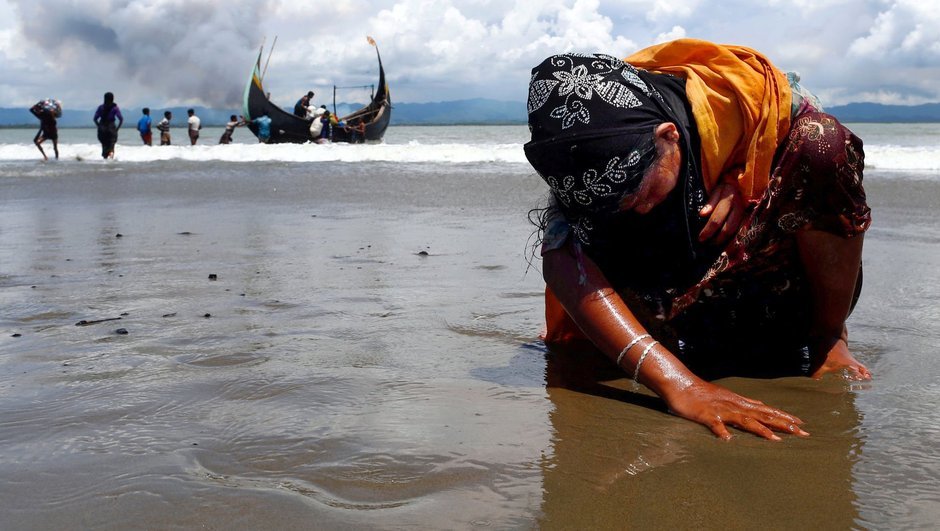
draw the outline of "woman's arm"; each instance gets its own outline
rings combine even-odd
[[[575,244],[570,238],[563,248],[546,252],[543,257],[543,272],[545,280],[565,309],[581,329],[604,354],[616,362],[624,348],[633,344],[621,357],[620,366],[629,374],[634,374],[641,357],[646,352],[636,379],[664,399],[672,413],[709,427],[714,434],[724,439],[730,439],[729,425],[774,440],[780,440],[772,431],[786,432],[805,436],[809,434],[798,427],[803,422],[796,417],[780,410],[741,396],[696,376],[667,349],[652,338],[640,338],[648,332],[609,283],[603,273],[592,260],[575,249]]]

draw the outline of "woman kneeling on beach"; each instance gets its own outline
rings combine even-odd
[[[596,347],[636,380],[660,395],[672,413],[705,425],[721,438],[730,438],[729,425],[777,441],[779,432],[807,435],[796,416],[740,395],[706,380],[749,364],[760,367],[787,360],[812,377],[838,371],[853,379],[870,379],[870,372],[848,351],[846,321],[860,290],[863,234],[871,222],[862,182],[864,159],[861,141],[832,116],[822,113],[815,98],[753,49],[684,39],[644,49],[623,61],[612,56],[572,54],[552,56],[533,69],[528,100],[531,141],[524,146],[527,158],[551,188],[552,198],[540,219],[544,278],[546,282],[546,344],[552,349]]]

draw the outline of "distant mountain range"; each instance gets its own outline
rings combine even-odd
[[[524,102],[510,102],[478,98],[474,99],[428,103],[393,103],[392,125],[516,124],[526,124],[526,107]],[[874,103],[854,103],[846,105],[830,107],[825,110],[845,122],[940,122],[940,102],[913,106],[885,105]],[[24,108],[0,108],[0,127],[37,126],[39,122]],[[193,107],[205,126],[223,125],[232,114],[241,115],[241,109],[213,109],[202,107]],[[58,122],[61,127],[91,126],[94,109],[82,110],[66,109]],[[187,106],[167,108],[152,108],[151,116],[158,121],[166,109],[173,113],[173,122],[179,126],[185,123]],[[121,109],[129,126],[135,124],[140,115],[140,107]],[[344,103],[336,106],[340,116],[359,108],[364,104]]]
[[[825,110],[843,122],[919,123],[926,122],[940,122],[940,103],[934,103],[911,106],[893,105],[886,105],[875,103],[854,103],[845,105],[828,108]]]

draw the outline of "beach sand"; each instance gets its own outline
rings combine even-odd
[[[780,528],[925,527],[940,521],[937,450],[940,390],[935,382],[940,290],[940,227],[932,215],[940,198],[938,183],[874,175],[867,184],[875,221],[866,241],[864,292],[849,326],[854,348],[876,376],[872,383],[851,384],[835,378],[723,379],[722,385],[799,415],[813,437],[772,443],[739,432],[731,442],[718,441],[706,429],[664,413],[663,403],[600,360],[546,352],[538,337],[542,324],[542,280],[527,262],[532,227],[525,216],[545,190],[539,178],[525,171],[495,172],[459,165],[443,173],[405,164],[373,164],[368,170],[353,165],[177,163],[170,165],[76,164],[64,175],[43,165],[3,176],[0,233],[0,487],[0,528],[518,528]]]

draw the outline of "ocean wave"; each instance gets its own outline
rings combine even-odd
[[[262,162],[267,161],[292,162],[363,162],[450,163],[454,164],[488,162],[511,163],[527,163],[521,144],[422,144],[414,141],[406,144],[370,144],[360,145],[338,144],[323,145],[313,144],[245,144],[178,146],[132,146],[118,145],[116,149],[116,159],[125,162],[147,162],[177,160],[190,161]],[[96,144],[59,144],[60,159],[67,161],[101,161],[101,146]],[[30,161],[41,157],[33,144],[1,144],[0,149],[0,161]],[[44,145],[47,155],[52,155],[52,145],[48,143]]]
[[[865,145],[865,155],[866,169],[901,171],[919,171],[940,172],[940,146],[907,146],[885,145]]]
[[[457,143],[429,144],[412,141],[407,143],[354,145],[344,144],[319,145],[313,144],[282,144],[276,145],[246,144],[181,146],[142,146],[117,145],[117,160],[124,162],[148,162],[177,160],[199,162],[264,162],[268,161],[289,162],[385,162],[455,164],[491,162],[495,163],[528,164],[520,143],[494,144],[463,144]],[[866,168],[875,170],[940,172],[940,146],[865,145]],[[60,159],[67,161],[101,161],[99,144],[64,144],[60,146]],[[40,157],[34,145],[25,144],[0,144],[0,162],[34,161]],[[47,143],[44,147],[51,156],[51,145]]]

